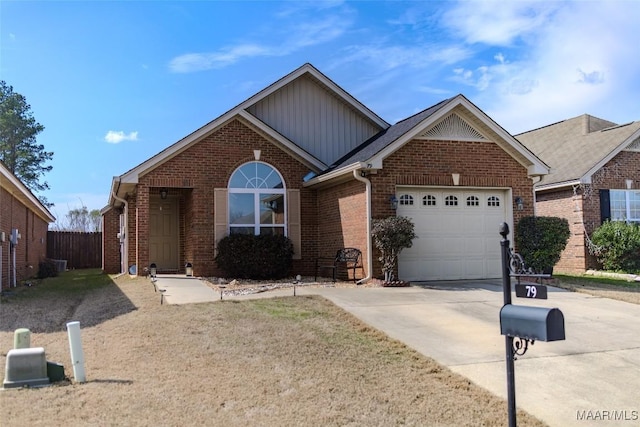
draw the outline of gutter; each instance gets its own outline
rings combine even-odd
[[[123,203],[124,207],[124,232],[124,236],[120,235],[119,238],[123,246],[123,250],[121,264],[121,273],[123,274],[128,271],[128,251],[129,247],[128,224],[128,203],[125,199],[118,197],[114,189],[115,185],[111,187],[112,189],[111,193],[114,199]],[[123,232],[121,229],[119,233]],[[120,181],[117,182],[120,184]]]
[[[357,162],[346,166],[339,169],[334,170],[326,174],[321,175],[314,178],[302,184],[304,187],[308,187],[317,184],[328,181],[337,177],[342,176],[350,172],[353,172],[355,177],[359,180],[359,173],[360,169],[365,169],[366,164],[361,162]]]
[[[360,170],[353,170],[353,175],[356,180],[365,183],[366,189],[366,205],[367,247],[367,260],[368,266],[367,273],[366,277],[362,279],[357,282],[358,285],[366,282],[370,280],[372,276],[371,272],[372,268],[372,262],[373,256],[372,252],[371,225],[371,182],[366,178],[360,175]]]

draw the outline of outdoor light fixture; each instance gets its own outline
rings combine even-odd
[[[515,199],[515,201],[517,208],[518,211],[522,211],[524,208],[524,203],[522,197],[518,196],[516,196]]]
[[[163,200],[167,198],[168,193],[168,189],[166,188],[162,188],[160,191],[160,196]]]
[[[631,179],[626,179],[626,185],[627,189],[632,189],[633,185],[633,180]]]
[[[398,200],[395,195],[391,195],[389,199],[390,205],[393,210],[396,210],[398,205]]]
[[[155,278],[157,274],[157,266],[155,263],[151,263],[149,268],[150,276],[153,278]]]

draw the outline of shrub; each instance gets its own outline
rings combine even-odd
[[[37,278],[42,279],[50,277],[54,277],[58,276],[58,272],[56,263],[50,259],[44,259],[39,262]]]
[[[592,252],[605,270],[620,271],[631,273],[640,271],[640,226],[622,221],[608,221],[604,223],[593,232],[591,239],[595,247],[592,247]]]
[[[264,235],[232,234],[219,241],[215,260],[218,265],[229,277],[251,279],[277,279],[289,276],[292,265],[293,245],[288,238],[278,235]]]
[[[547,272],[551,271],[560,259],[562,252],[566,246],[570,235],[569,223],[565,218],[539,216],[541,217],[529,216],[521,219],[517,224],[515,238],[518,251],[522,256],[526,265],[536,273]]]
[[[381,252],[379,259],[382,263],[382,269],[385,281],[389,282],[393,280],[393,273],[396,267],[398,255],[404,248],[408,248],[412,246],[412,242],[416,235],[414,231],[414,225],[410,218],[399,216],[393,216],[383,219],[374,219],[372,223],[372,237],[375,245]]]

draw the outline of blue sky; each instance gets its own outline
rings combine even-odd
[[[70,208],[100,209],[106,205],[112,177],[120,175],[230,109],[304,63],[309,62],[391,124],[461,92],[513,135],[521,132],[587,113],[619,123],[640,120],[640,57],[638,53],[640,1],[539,2],[535,1],[486,2],[476,1],[419,2],[381,1],[274,2],[160,1],[5,1],[0,2],[0,77],[26,98],[37,121],[46,127],[37,140],[54,154],[53,169],[45,178],[52,188],[43,195],[56,204],[51,213],[62,220]]]

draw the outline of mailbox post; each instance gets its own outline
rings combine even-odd
[[[501,244],[502,276],[504,304],[500,312],[500,318],[501,334],[505,336],[506,367],[507,375],[508,425],[512,427],[516,427],[515,377],[514,370],[515,354],[524,355],[528,348],[529,343],[533,344],[536,340],[541,341],[565,340],[564,319],[562,312],[556,308],[531,307],[511,304],[511,273],[510,269],[511,259],[510,243],[507,237],[510,229],[506,223],[501,223],[499,231],[502,237]]]
[[[505,335],[506,370],[507,382],[508,423],[510,427],[516,427],[516,421],[515,383],[514,362],[513,337],[509,335]],[[509,225],[503,222],[500,226],[500,235],[502,236],[501,245],[502,271],[502,278],[504,307],[511,304],[511,280],[509,267],[510,259],[510,243],[507,237],[509,233]]]

